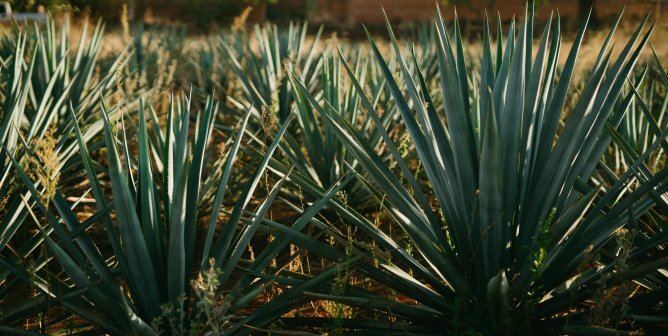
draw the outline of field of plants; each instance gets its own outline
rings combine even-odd
[[[126,23],[105,33],[105,25],[54,16],[43,25],[5,26],[0,33],[0,335],[612,335],[668,334],[668,76],[666,72],[665,29],[648,20],[626,20],[622,14],[603,31],[588,32],[586,20],[574,33],[563,33],[557,13],[547,22],[537,22],[530,5],[511,24],[486,18],[477,38],[465,38],[454,15],[434,9],[434,21],[407,30],[389,25],[360,41],[348,40],[298,22],[288,26],[246,25],[242,14],[229,29],[197,37],[176,26],[156,26]]]

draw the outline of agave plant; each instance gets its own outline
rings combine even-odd
[[[343,294],[311,293],[316,297],[379,311],[389,317],[388,322],[359,319],[345,320],[342,324],[351,330],[389,334],[429,334],[477,332],[486,334],[544,332],[590,333],[620,326],[594,322],[599,306],[586,304],[588,299],[603,297],[624,284],[650,295],[665,278],[658,270],[668,265],[659,247],[666,242],[665,232],[635,240],[628,237],[637,231],[638,219],[657,209],[665,209],[668,169],[650,172],[642,164],[652,150],[664,145],[668,129],[652,130],[655,140],[629,164],[629,170],[620,176],[610,176],[612,186],[603,188],[590,180],[611,140],[610,131],[617,127],[629,104],[614,110],[616,101],[631,101],[621,91],[654,27],[643,33],[647,18],[642,21],[614,61],[608,48],[621,15],[615,22],[591,70],[590,77],[569,116],[560,122],[587,22],[581,25],[564,65],[560,68],[561,35],[559,19],[547,21],[534,57],[533,46],[533,9],[529,10],[518,26],[511,24],[504,47],[493,53],[489,26],[485,20],[482,60],[478,73],[469,73],[457,20],[451,36],[439,12],[435,23],[440,92],[431,92],[420,68],[413,76],[387,19],[391,44],[401,71],[401,82],[396,79],[371,35],[367,32],[371,47],[411,138],[431,189],[425,191],[384,129],[377,127],[401,172],[400,177],[387,167],[373,146],[338,110],[335,102],[319,103],[297,76],[293,76],[297,87],[359,162],[371,185],[378,189],[377,199],[385,199],[386,210],[411,240],[409,251],[390,234],[338,202],[333,203],[342,218],[376,243],[356,245],[356,253],[366,253],[376,260],[360,270],[398,295],[391,298],[349,283]],[[377,125],[383,125],[361,85],[355,85],[364,108]],[[346,61],[342,61],[352,80],[359,83]],[[657,218],[665,228],[665,216]],[[630,186],[635,177],[641,183]],[[477,87],[470,87],[474,76]]]
[[[313,183],[323,189],[333,186],[349,169],[347,165],[357,165],[352,158],[330,130],[322,124],[309,102],[300,93],[293,90],[294,84],[287,74],[293,70],[319,99],[328,99],[338,105],[348,121],[359,126],[360,130],[369,133],[371,142],[378,143],[381,138],[373,126],[371,119],[359,114],[359,100],[351,82],[344,78],[340,62],[329,47],[319,48],[322,27],[310,43],[306,37],[307,25],[300,26],[291,24],[286,32],[274,26],[255,27],[255,39],[260,45],[259,52],[255,53],[247,39],[238,39],[230,46],[224,42],[223,46],[230,58],[231,65],[243,92],[242,99],[232,96],[227,97],[238,110],[252,105],[255,130],[270,131],[272,124],[294,110],[297,115],[297,126],[288,130],[280,146],[290,167],[284,166],[280,170],[295,168],[293,174],[299,174],[311,179]],[[357,60],[355,71],[363,85],[369,86],[374,94],[374,104],[382,104],[386,107],[382,119],[384,128],[391,127],[396,118],[396,108],[390,103],[391,97],[382,89],[385,83],[378,69],[367,62],[365,53],[358,51],[355,56]],[[361,181],[347,184],[344,191],[352,202],[367,207],[372,204],[370,194]],[[284,192],[294,200],[301,196],[298,190],[288,190]],[[263,139],[255,138],[259,145],[263,145]]]
[[[417,62],[425,78],[437,78],[439,74],[438,69],[438,64],[436,43],[437,33],[435,25],[427,22],[420,22],[416,29],[403,34],[403,38],[399,42],[403,42],[404,48],[410,50],[414,50]],[[412,67],[416,64],[410,63],[412,64],[407,64],[412,71],[416,71]]]
[[[181,78],[177,78],[177,72],[186,62],[186,28],[175,26],[170,29],[160,29],[154,26],[145,27],[143,23],[138,23],[133,30],[134,57],[129,61],[129,71],[132,76],[133,91],[143,87],[146,91],[177,90],[179,84],[183,84]],[[179,74],[184,73],[179,70]]]
[[[99,121],[97,128],[101,131],[102,125],[100,120],[90,116],[95,102],[101,98],[106,98],[114,92],[116,81],[116,70],[123,65],[123,54],[113,60],[105,74],[94,74],[105,28],[102,24],[98,23],[93,33],[88,35],[88,24],[84,23],[76,52],[70,51],[69,22],[67,18],[58,32],[53,20],[48,18],[45,32],[38,30],[31,34],[19,30],[15,39],[13,55],[2,61],[3,77],[6,81],[4,96],[4,112],[2,122],[2,139],[5,149],[13,150],[18,140],[18,134],[11,131],[25,129],[25,140],[29,142],[35,137],[40,137],[49,131],[56,133],[64,133],[70,131],[72,126],[67,115],[67,104],[71,102],[77,115],[85,115],[84,122],[88,125]]]
[[[655,53],[656,68],[658,73],[658,78],[648,73],[649,66],[644,68],[633,86],[629,86],[628,93],[620,103],[621,107],[615,110],[607,130],[612,139],[612,143],[600,165],[599,176],[595,181],[601,185],[610,186],[615,180],[611,172],[625,173],[636,168],[634,162],[641,162],[635,175],[629,182],[626,192],[629,193],[648,181],[651,176],[665,169],[665,152],[668,148],[664,135],[661,141],[661,130],[668,128],[665,121],[666,103],[665,93],[661,98],[662,89],[668,84],[668,77],[661,63]],[[642,280],[642,285],[652,289],[628,299],[628,313],[634,320],[636,326],[645,329],[649,333],[661,332],[667,321],[664,317],[667,311],[661,305],[667,298],[668,275],[665,270],[646,275]],[[637,229],[634,233],[634,241],[638,249],[634,254],[642,253],[654,250],[653,254],[668,247],[665,214],[668,209],[666,205],[668,198],[665,194],[656,194],[650,191],[650,195],[656,199],[656,206],[648,210],[642,217],[633,219],[632,226]],[[652,144],[662,143],[658,146]],[[616,129],[613,125],[618,125]]]
[[[299,132],[288,132],[281,147],[291,165],[296,171],[309,178],[320,188],[326,189],[334,185],[351,169],[355,169],[358,165],[357,161],[346,149],[330,128],[321,122],[310,101],[301,92],[295,91],[294,96]],[[367,135],[367,140],[373,148],[382,146],[382,135],[373,125],[373,120],[360,114],[360,105],[359,92],[345,76],[339,57],[326,52],[322,57],[320,70],[321,76],[319,83],[315,90],[317,98],[334,105],[336,109],[347,122],[357,127],[360,132]],[[371,87],[372,93],[372,105],[376,109],[384,93],[384,81],[366,80],[369,74],[368,63],[362,59],[361,53],[357,53],[354,74],[359,81],[355,84]],[[357,180],[347,184],[344,190],[351,203],[360,208],[370,205],[373,197],[362,181]],[[395,122],[395,110],[391,106],[387,106],[380,118],[382,128],[387,129],[392,127]],[[295,86],[292,80],[290,85]]]
[[[21,184],[10,162],[10,157],[16,158],[31,175],[48,184],[49,195],[58,187],[58,181],[70,184],[82,175],[62,173],[78,163],[76,139],[58,136],[72,132],[71,120],[67,115],[68,101],[87,129],[83,137],[88,140],[93,138],[102,131],[102,121],[91,116],[92,100],[107,97],[114,92],[115,70],[123,64],[121,57],[112,60],[108,73],[94,73],[97,66],[104,26],[99,23],[90,35],[85,24],[76,50],[70,50],[69,21],[65,20],[58,33],[54,21],[49,17],[44,33],[38,29],[31,33],[16,29],[16,35],[8,37],[13,45],[12,55],[2,60],[3,112],[0,117],[0,251],[4,251],[0,275],[0,299],[12,302],[21,300],[27,284],[15,276],[16,272],[26,273],[28,269],[37,275],[44,272],[45,259],[39,253],[43,238],[30,232],[31,224],[25,223],[34,201],[25,201],[29,193]],[[36,295],[0,318],[0,324],[10,324],[43,309],[46,303],[44,295]],[[21,237],[16,237],[17,231]]]
[[[204,93],[210,94],[216,92],[224,92],[230,85],[229,83],[231,79],[226,70],[218,71],[221,67],[222,58],[219,51],[216,47],[216,39],[211,37],[203,47],[195,48],[196,55],[192,55],[189,59],[191,68],[194,75],[192,80],[200,90]]]
[[[61,24],[58,28],[55,22],[50,16],[46,23],[44,31],[37,30],[35,61],[36,65],[32,73],[32,85],[35,95],[33,103],[42,101],[45,97],[52,96],[59,97],[66,96],[77,112],[94,108],[102,93],[106,93],[116,86],[115,71],[123,57],[112,58],[113,63],[108,68],[109,72],[101,74],[96,73],[105,30],[101,20],[96,24],[93,31],[89,33],[88,21],[84,20],[76,49],[71,50],[75,44],[70,35],[70,21],[68,15]],[[60,119],[68,121],[66,107],[56,106]],[[120,56],[125,56],[123,51]]]
[[[250,113],[245,116],[224,161],[208,163],[217,107],[211,98],[195,121],[194,137],[190,126],[191,114],[188,102],[172,102],[166,128],[161,130],[156,123],[153,134],[149,133],[142,102],[138,118],[138,157],[130,153],[122,115],[103,108],[104,128],[109,177],[114,198],[109,202],[85,140],[79,128],[75,126],[81,157],[98,211],[85,221],[79,221],[73,209],[77,205],[68,203],[63,195],[56,191],[53,201],[53,209],[41,201],[44,187],[30,179],[17,161],[12,161],[49,225],[39,225],[49,251],[68,277],[41,284],[43,290],[62,302],[64,306],[99,329],[112,334],[183,334],[209,332],[220,334],[246,334],[273,321],[292,309],[303,287],[290,290],[262,306],[269,311],[251,322],[242,315],[276,279],[274,274],[282,270],[270,268],[270,263],[288,244],[288,236],[276,238],[253,264],[243,260],[248,245],[282,186],[284,179],[277,183],[258,207],[252,221],[242,217],[273,153],[291,118],[278,131],[276,137],[243,190],[227,220],[221,220],[222,203]],[[91,237],[87,230],[97,222],[104,226],[113,256],[110,260],[102,252],[106,248]],[[298,220],[307,223],[327,200]],[[245,285],[235,284],[235,279],[245,274]],[[214,194],[205,192],[213,180]],[[155,112],[149,108],[152,121],[157,119]],[[296,278],[290,284],[301,283],[304,279]],[[239,268],[246,270],[237,276],[234,271]],[[46,234],[49,229],[55,231],[53,237]],[[121,117],[110,118],[109,111]],[[199,229],[204,221],[209,224]]]
[[[253,114],[253,122],[260,125],[266,123],[269,118],[274,118],[282,123],[291,113],[293,106],[293,90],[289,82],[287,74],[295,68],[299,68],[301,80],[306,83],[313,83],[319,75],[320,59],[321,50],[319,45],[322,32],[322,26],[311,42],[306,40],[308,27],[305,22],[303,25],[291,24],[287,31],[280,29],[275,25],[255,26],[253,35],[243,30],[234,35],[234,42],[229,42],[222,38],[221,43],[223,54],[228,56],[232,70],[237,77],[242,91],[242,99],[235,97],[228,97],[233,105],[243,111],[247,110],[248,106],[252,106]],[[253,41],[258,44],[256,52],[253,46]]]
[[[627,90],[632,93],[632,100],[617,129],[619,138],[624,140],[624,144],[614,143],[610,155],[606,158],[614,171],[625,171],[634,160],[626,154],[628,149],[638,153],[644,152],[656,141],[657,133],[668,125],[666,114],[668,110],[668,96],[664,93],[666,89],[666,82],[651,75],[646,67],[638,78],[635,87],[629,86]],[[665,148],[659,147],[651,156],[646,164],[650,170],[655,171],[665,165]],[[663,73],[663,68],[657,58],[657,67]]]

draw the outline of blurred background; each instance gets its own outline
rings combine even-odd
[[[382,6],[393,23],[409,25],[415,22],[433,19],[435,1],[440,4],[444,12],[451,20],[455,7],[461,20],[474,31],[486,11],[492,15],[499,14],[502,20],[511,20],[513,15],[523,12],[525,0],[13,0],[9,2],[15,11],[36,11],[42,9],[53,11],[69,11],[77,15],[90,15],[103,18],[108,22],[116,22],[122,15],[121,7],[126,4],[130,20],[169,23],[180,22],[198,29],[207,29],[217,25],[225,25],[241,14],[248,6],[252,8],[247,17],[249,22],[259,22],[267,20],[278,22],[286,22],[292,20],[308,20],[314,23],[323,23],[339,29],[355,28],[364,23],[372,26],[382,23],[382,12],[378,9]],[[544,19],[557,9],[566,28],[574,28],[582,17],[593,6],[592,25],[598,25],[608,22],[626,4],[626,18],[639,17],[649,12],[659,21],[668,14],[668,0],[537,0],[538,19]]]

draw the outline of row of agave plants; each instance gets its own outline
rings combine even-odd
[[[534,24],[534,9],[530,5],[522,18],[506,27],[485,22],[477,54],[472,55],[456,21],[447,23],[439,11],[432,25],[399,39],[387,22],[388,42],[378,43],[367,31],[368,43],[324,41],[321,30],[311,36],[305,24],[280,28],[270,25],[232,30],[194,45],[182,30],[136,29],[127,47],[106,54],[103,24],[73,40],[68,21],[32,28],[20,27],[3,35],[0,64],[0,333],[29,335],[48,333],[132,335],[361,334],[385,335],[592,334],[659,333],[668,328],[668,181],[666,163],[668,123],[668,74],[648,44],[653,28],[646,17],[613,53],[613,36],[622,16],[616,18],[591,68],[577,67],[588,22],[583,22],[569,50],[564,50],[558,15],[539,27]]]

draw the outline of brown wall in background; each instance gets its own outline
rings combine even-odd
[[[310,2],[315,8],[311,11],[310,19],[319,22],[347,25],[362,23],[379,24],[383,23],[382,6],[392,22],[400,22],[430,20],[435,16],[435,0],[301,0],[305,3]],[[491,18],[498,13],[504,21],[524,12],[526,0],[468,0],[468,2],[455,5],[441,5],[442,13],[448,18],[452,18],[455,8],[460,19],[473,21],[482,19],[486,10]],[[538,19],[547,19],[551,12],[558,12],[564,21],[577,21],[579,11],[578,0],[551,0],[546,4],[536,6],[536,14]],[[668,17],[668,0],[636,0],[628,2],[624,17],[640,17],[651,11],[664,17]],[[621,0],[594,0],[595,10],[599,19],[605,20],[612,19],[621,9],[627,1]]]
[[[498,13],[505,22],[515,16],[523,16],[526,0],[459,0],[457,5],[449,5],[447,1],[437,0],[257,0],[138,0],[140,14],[149,7],[153,15],[160,18],[176,20],[200,20],[221,23],[237,15],[246,7],[254,3],[248,22],[256,22],[268,19],[274,21],[301,20],[306,19],[316,23],[325,23],[331,26],[352,28],[362,23],[373,25],[383,24],[382,7],[393,23],[400,23],[430,20],[436,16],[436,2],[440,2],[442,12],[447,20],[453,19],[455,8],[460,19],[477,25],[483,17],[486,10],[492,20]],[[547,19],[551,13],[559,13],[565,26],[572,27],[579,23],[580,0],[547,0],[545,4],[536,6],[537,20]],[[654,18],[668,20],[668,0],[629,0],[625,13],[625,19],[641,17],[650,11],[654,13]],[[623,0],[590,0],[594,2],[597,18],[603,21],[610,20],[618,13],[627,1]]]

